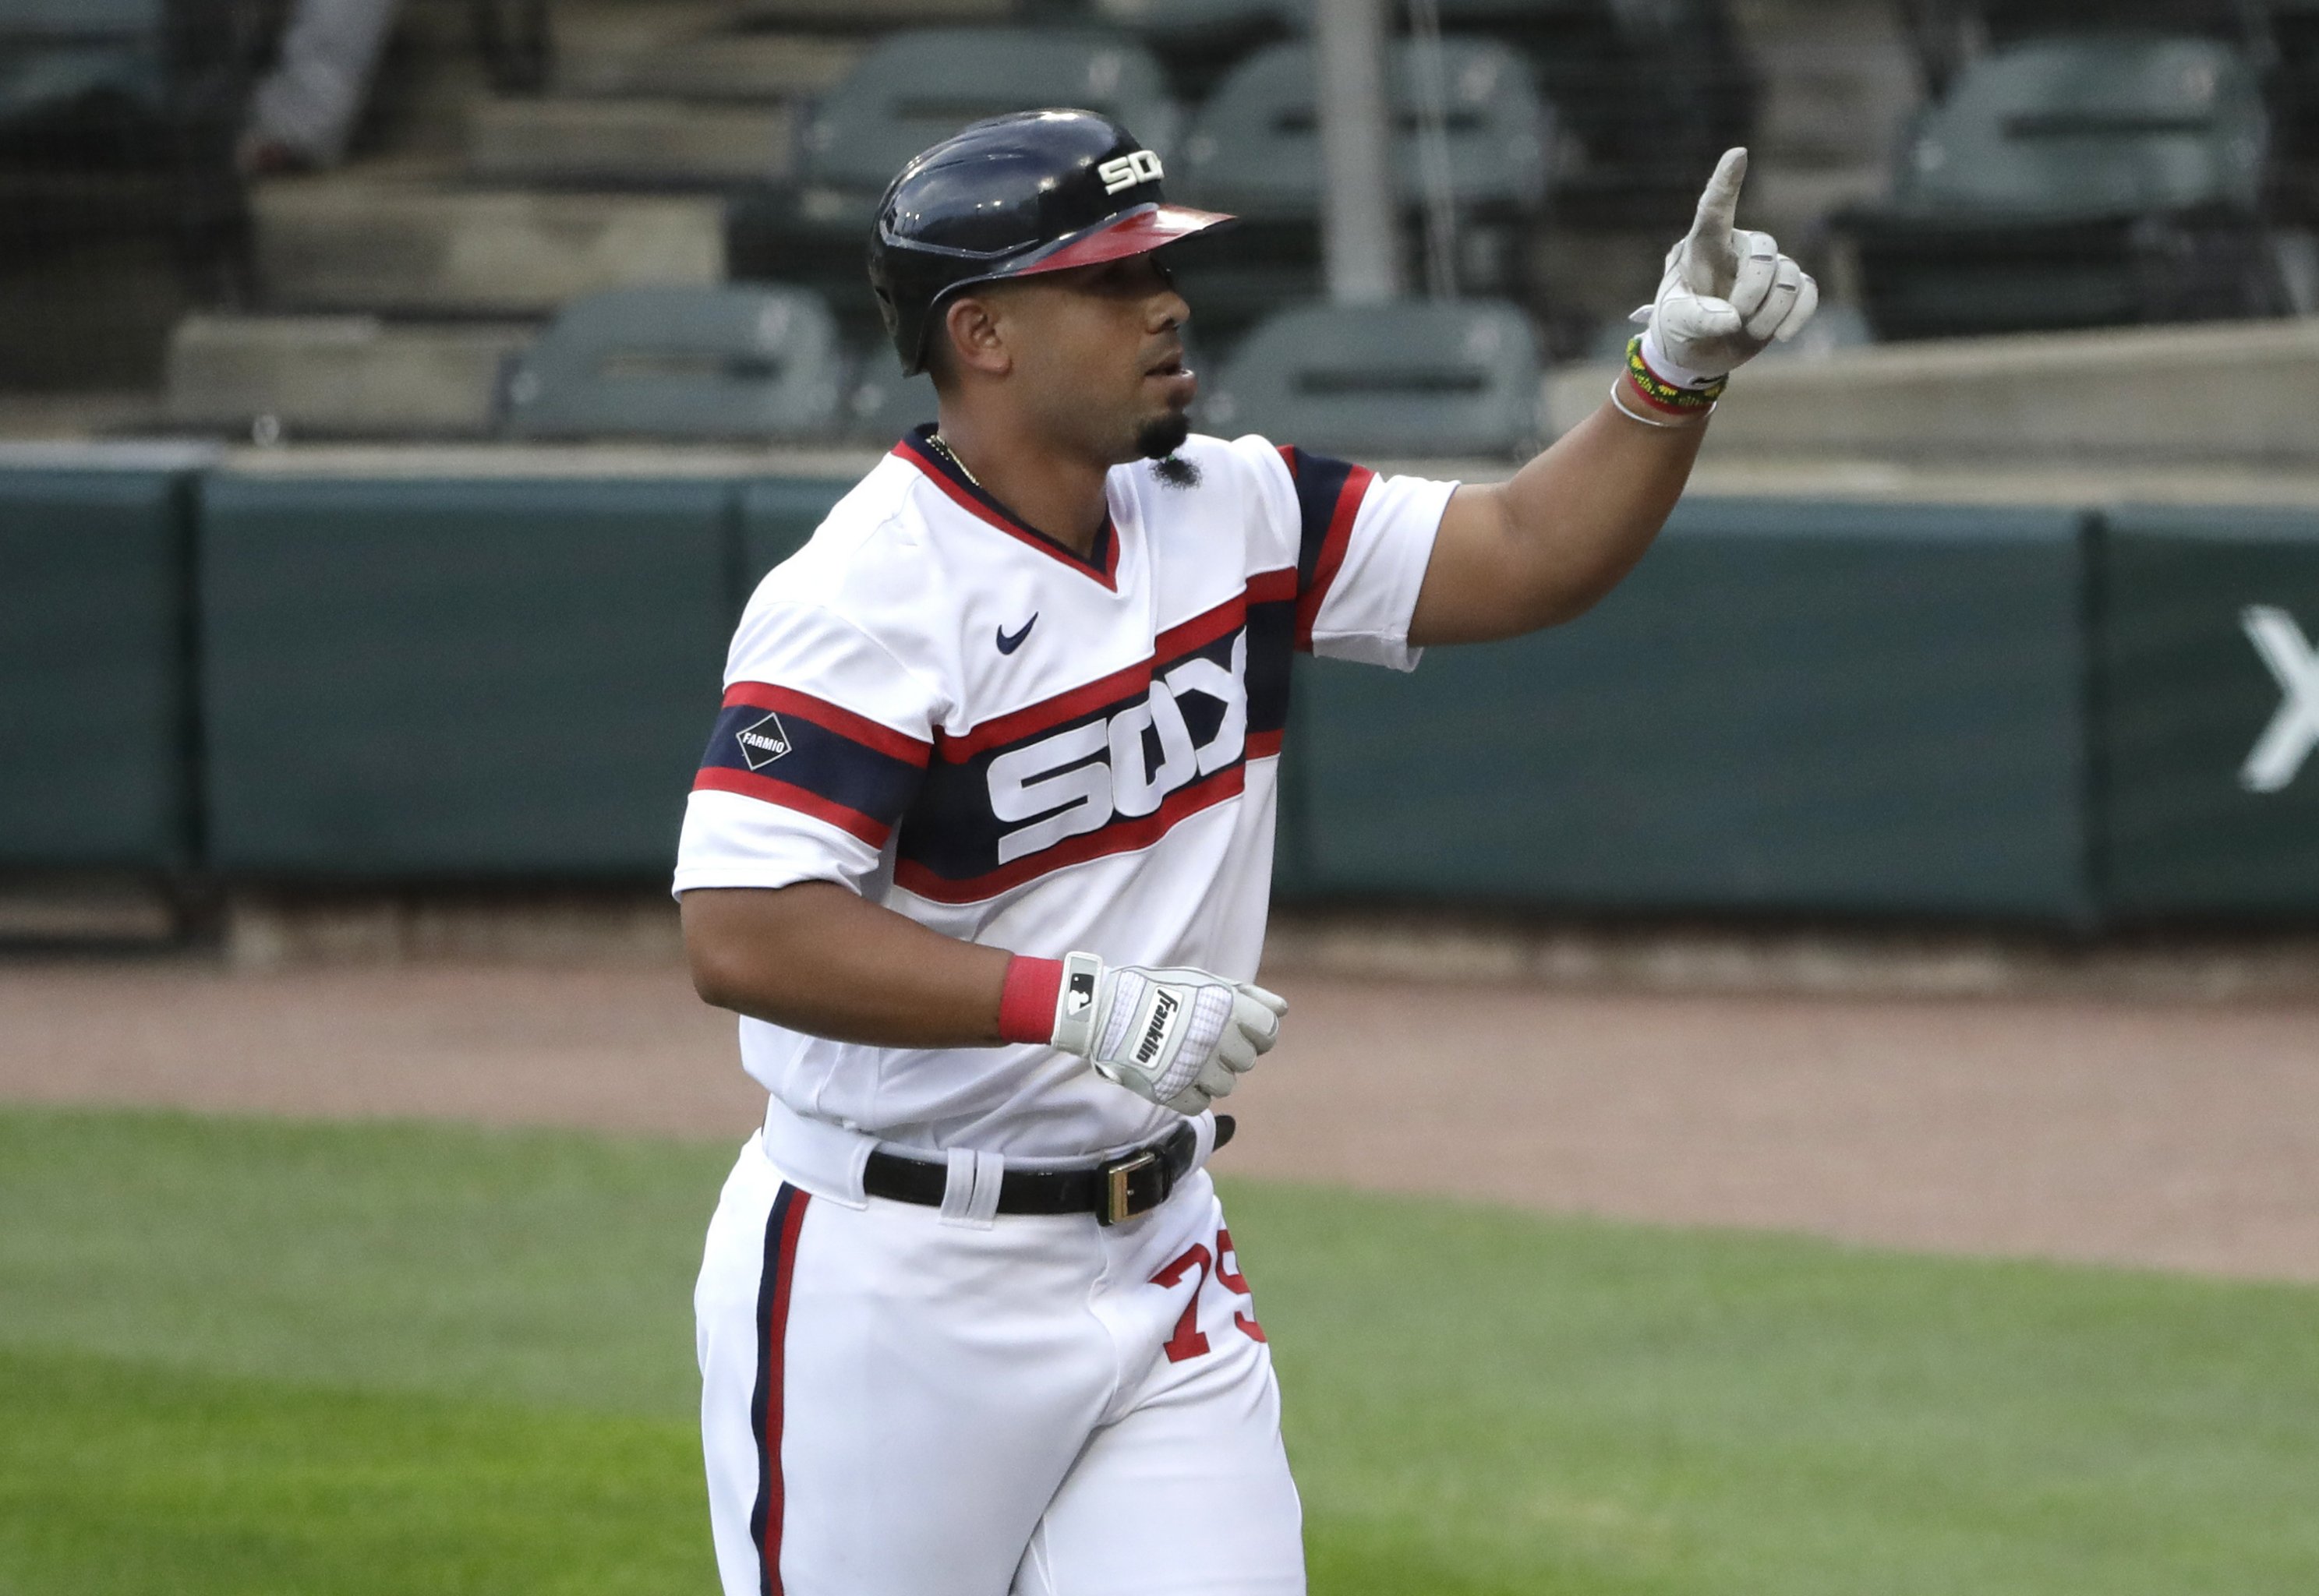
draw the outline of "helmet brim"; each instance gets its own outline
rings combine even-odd
[[[951,283],[932,296],[918,331],[916,353],[906,356],[905,374],[915,374],[925,370],[925,342],[932,334],[944,307],[957,296],[990,284],[1098,264],[1147,253],[1179,240],[1235,223],[1237,216],[1160,202],[1147,203],[1079,232],[1057,239],[1046,252],[993,271]]]
[[[1029,275],[1104,263],[1149,252],[1167,245],[1237,221],[1236,216],[1163,203],[1146,205],[1074,237],[1060,240],[1052,251],[1015,269],[1008,275]]]

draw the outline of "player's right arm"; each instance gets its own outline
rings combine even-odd
[[[705,1002],[809,1034],[879,1046],[929,1049],[1034,1042],[1086,1057],[1100,1074],[1149,1099],[1192,1114],[1233,1090],[1234,1079],[1275,1043],[1286,1004],[1270,992],[1201,970],[1112,966],[1083,951],[1059,960],[1024,957],[943,935],[830,881],[803,881],[778,888],[694,888],[681,898],[686,950],[696,989]]]
[[[696,991],[708,1004],[807,1033],[878,1046],[919,1048],[998,1045],[1008,1039],[1001,1026],[1001,1011],[1010,952],[944,936],[828,880],[805,880],[777,888],[694,888],[680,899],[686,951]]]

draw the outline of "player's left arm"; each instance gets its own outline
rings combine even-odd
[[[1519,635],[1575,618],[1610,591],[1641,558],[1683,491],[1704,435],[1708,410],[1724,376],[1779,338],[1793,337],[1817,306],[1817,287],[1765,233],[1736,230],[1734,221],[1746,154],[1737,149],[1726,154],[1703,194],[1693,228],[1672,253],[1639,348],[1647,372],[1621,372],[1614,397],[1503,483],[1459,486],[1443,514],[1408,632],[1412,645],[1484,641]]]

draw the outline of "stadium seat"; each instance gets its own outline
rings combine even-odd
[[[1100,33],[1003,29],[935,29],[902,32],[881,41],[818,109],[803,138],[803,157],[808,189],[832,191],[861,206],[862,218],[896,171],[915,154],[975,120],[1008,112],[1072,105],[1108,113],[1128,125],[1147,145],[1166,154],[1175,140],[1177,113],[1155,61],[1132,41]]]
[[[0,0],[0,37],[63,39],[114,36],[150,32],[162,26],[168,11],[167,0]]]
[[[170,22],[170,0],[0,0],[0,44],[11,49],[91,47],[127,44],[149,50],[156,48]]]
[[[145,115],[158,114],[167,95],[162,47],[167,20],[159,0],[0,0],[0,126],[15,127],[69,115],[109,96]]]
[[[805,290],[760,287],[640,287],[602,293],[573,302],[515,364],[504,388],[504,426],[510,436],[535,438],[625,436],[677,440],[720,438],[799,439],[826,436],[836,418],[844,369],[835,324],[821,298]]]
[[[1094,9],[1106,22],[1137,36],[1165,68],[1173,91],[1188,104],[1204,101],[1234,64],[1257,50],[1304,33],[1309,25],[1310,0],[1095,0]]]
[[[2319,0],[2273,0],[2268,14],[2271,65],[2265,86],[2272,113],[2271,198],[2276,220],[2305,227],[2319,227]]]
[[[91,138],[118,145],[125,124],[149,134],[155,126],[199,109],[215,118],[220,107],[189,103],[220,98],[230,86],[217,80],[237,41],[218,0],[0,0],[0,146],[19,156],[43,146],[86,160],[90,152],[81,146]]]
[[[230,158],[246,96],[247,72],[234,0],[0,0],[0,206],[8,212],[10,241],[18,260],[35,255],[51,241],[99,234],[161,233],[169,237],[188,289],[200,300],[229,299],[248,284],[246,212]]]
[[[1949,26],[1976,33],[1995,48],[2063,37],[2128,32],[2212,38],[2243,47],[2256,44],[2266,28],[2269,0],[2102,0],[2096,5],[2083,0],[1942,0],[1922,8]]]
[[[1322,161],[1312,51],[1304,45],[1286,44],[1263,50],[1235,70],[1199,114],[1185,144],[1186,198],[1259,220],[1317,218],[1321,201]],[[1534,212],[1544,203],[1555,122],[1520,58],[1487,41],[1451,39],[1444,41],[1444,68],[1448,91],[1447,126],[1453,194],[1461,209]],[[1393,50],[1394,91],[1398,123],[1394,153],[1402,197],[1411,206],[1419,203],[1419,87],[1413,50],[1404,43]]]
[[[2126,33],[2206,38],[2234,46],[2260,66],[2264,96],[2270,112],[2269,201],[2274,221],[2305,227],[2319,224],[2319,0],[2107,0],[2096,6],[2080,0],[1908,0],[1909,41],[1925,81],[1943,95],[1965,63],[1979,55],[2025,42]]]
[[[1187,201],[1242,216],[1241,228],[1185,248],[1187,287],[1205,329],[1230,333],[1283,306],[1319,296],[1321,284],[1318,224],[1322,194],[1322,161],[1311,50],[1289,43],[1263,50],[1234,70],[1199,114],[1184,142],[1181,193]],[[1503,46],[1484,41],[1444,40],[1448,150],[1452,196],[1459,218],[1458,265],[1462,288],[1522,298],[1518,226],[1543,211],[1557,145],[1557,123],[1520,58]],[[1412,251],[1421,192],[1418,138],[1420,85],[1414,51],[1404,43],[1394,50],[1392,76],[1398,125],[1394,158]]]
[[[1723,0],[1439,0],[1441,25],[1453,35],[1502,41],[1527,59],[1569,143],[1554,171],[1557,213],[1614,226],[1678,223],[1720,150],[1749,140],[1758,101],[1758,79]],[[1310,32],[1313,0],[1096,0],[1105,19],[1137,34],[1161,60],[1178,94],[1188,102],[1205,102],[1232,65],[1263,46]]]
[[[1179,116],[1157,62],[1130,38],[1091,31],[1019,28],[909,30],[882,38],[820,105],[801,137],[798,185],[747,199],[736,206],[727,250],[735,276],[808,284],[827,293],[852,336],[863,338],[876,329],[875,310],[863,274],[862,245],[882,188],[910,158],[972,121],[1009,112],[1069,105],[1102,112],[1121,120],[1148,145],[1167,154],[1174,145]]]
[[[2121,36],[2028,43],[1970,64],[1905,140],[1890,202],[1840,214],[1836,226],[1857,248],[1865,311],[1881,338],[1893,338],[2267,315],[2284,308],[2261,211],[2269,128],[2256,76],[2241,53],[2215,41]]]
[[[1541,365],[1532,330],[1520,309],[1502,301],[1409,302],[1385,306],[1305,306],[1280,313],[1250,332],[1197,412],[1201,428],[1230,435],[1251,431],[1325,451],[1360,455],[1435,456],[1526,455],[1538,445]]]
[[[1517,50],[1533,69],[1538,89],[1555,108],[1566,148],[1556,167],[1554,203],[1558,220],[1611,226],[1678,227],[1688,215],[1703,177],[1724,149],[1750,142],[1760,94],[1758,77],[1724,0],[1439,0],[1443,25],[1451,31],[1495,40]]]

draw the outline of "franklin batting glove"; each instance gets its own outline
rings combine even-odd
[[[1747,151],[1736,148],[1725,153],[1702,194],[1692,230],[1668,255],[1665,275],[1653,303],[1635,311],[1631,320],[1645,326],[1642,356],[1656,375],[1677,387],[1700,387],[1727,374],[1764,350],[1772,341],[1791,339],[1808,322],[1819,302],[1817,284],[1764,233],[1735,229],[1736,210],[1747,167]]]
[[[1072,952],[1060,961],[1016,958],[1009,968],[1001,1014],[1001,1030],[1009,1041],[1043,1040],[1057,1049],[1087,1059],[1100,1075],[1140,1096],[1187,1115],[1196,1114],[1235,1088],[1237,1078],[1276,1043],[1287,1003],[1272,992],[1200,969],[1107,966],[1094,953]]]

